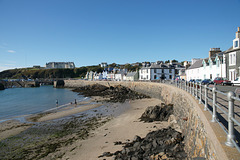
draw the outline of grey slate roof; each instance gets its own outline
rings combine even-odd
[[[192,65],[187,69],[192,69],[199,68],[203,66],[202,62],[203,60],[202,59],[197,61]]]
[[[125,76],[127,77],[131,77],[135,75],[136,74],[138,73],[136,72],[130,72]]]
[[[240,51],[240,48],[234,49],[232,48],[234,47],[230,47],[229,49],[224,52],[227,53],[235,51]]]

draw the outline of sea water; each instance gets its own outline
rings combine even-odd
[[[57,107],[56,104],[56,99],[58,102],[58,106],[60,106],[69,103],[74,103],[76,98],[77,101],[80,101],[84,99],[84,97],[75,92],[73,92],[69,89],[65,89],[53,88],[53,86],[40,86],[42,87],[32,88],[13,88],[7,89],[0,91],[0,122],[6,120],[4,119],[8,119],[16,117],[22,117],[22,116],[41,112],[43,111],[50,110]]]

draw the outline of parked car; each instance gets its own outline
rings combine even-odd
[[[202,80],[200,79],[196,79],[195,82],[200,83],[201,83]]]
[[[228,80],[225,78],[220,77],[216,77],[213,82],[214,82],[214,84],[228,85],[232,85],[232,82]]]
[[[237,77],[235,80],[231,81],[233,86],[234,84],[235,86],[239,85],[240,87],[240,77]]]
[[[189,82],[196,82],[194,81],[196,80],[193,79],[189,80]]]
[[[202,85],[209,84],[214,84],[212,80],[210,79],[204,79],[201,83]]]

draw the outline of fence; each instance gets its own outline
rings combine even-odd
[[[215,85],[202,85],[201,83],[197,83],[182,81],[165,81],[162,83],[167,83],[175,86],[186,91],[196,98],[195,99],[199,101],[199,104],[203,104],[204,106],[204,111],[208,111],[211,113],[212,117],[211,122],[216,123],[218,123],[225,132],[227,135],[227,139],[225,143],[227,146],[232,147],[236,147],[236,148],[240,153],[240,148],[237,143],[236,135],[236,132],[238,136],[237,138],[240,138],[239,136],[240,126],[239,120],[240,118],[239,114],[240,110],[240,99],[236,97],[235,93],[231,91],[227,93],[222,92],[218,90],[217,90]],[[234,109],[237,107],[238,111],[234,113]],[[237,116],[237,118],[234,117]],[[236,124],[236,126],[233,125]]]

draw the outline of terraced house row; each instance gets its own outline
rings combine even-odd
[[[192,79],[214,79],[217,77],[221,77],[226,78],[232,81],[233,80],[240,76],[240,27],[238,27],[238,31],[236,32],[236,36],[233,40],[233,44],[229,49],[225,51],[221,51],[220,48],[211,48],[209,52],[209,56],[208,57],[203,59],[199,59],[193,62],[191,66],[186,70],[186,78],[188,81]]]

